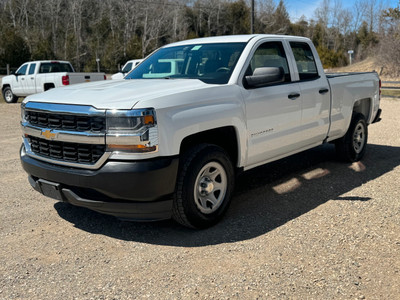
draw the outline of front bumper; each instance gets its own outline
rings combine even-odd
[[[35,189],[45,195],[58,200],[68,202],[74,205],[88,208],[103,213],[115,216],[122,219],[143,220],[152,220],[167,219],[171,217],[172,205],[172,199],[171,195],[174,191],[178,169],[179,157],[170,157],[137,161],[108,161],[98,170],[79,169],[56,165],[34,159],[26,154],[22,145],[21,150],[21,160],[23,168],[29,175],[29,181]]]

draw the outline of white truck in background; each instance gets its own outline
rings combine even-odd
[[[131,71],[143,61],[143,59],[133,59],[135,60],[130,60],[126,62],[124,66],[122,67],[121,71],[112,75],[111,74],[111,79],[115,80],[118,79],[123,79],[125,75],[129,73]]]
[[[122,80],[94,83],[57,89],[28,97],[22,102],[22,118],[23,144],[20,151],[21,162],[33,187],[46,196],[124,219],[139,220],[155,220],[172,218],[187,227],[204,228],[217,223],[227,210],[233,194],[235,174],[325,143],[334,143],[340,158],[346,161],[359,161],[364,155],[367,147],[368,125],[380,121],[380,81],[376,72],[364,73],[325,74],[315,47],[309,39],[295,36],[260,35],[240,35],[187,40],[164,46],[148,57]],[[182,62],[173,75],[163,68],[166,61],[173,59]]]
[[[7,103],[13,103],[17,101],[19,97],[25,97],[29,95],[46,91],[50,89],[74,84],[88,82],[104,80],[106,79],[105,73],[77,73],[68,61],[49,61],[37,61],[27,62],[20,66],[14,74],[2,78],[2,89],[3,97]]]

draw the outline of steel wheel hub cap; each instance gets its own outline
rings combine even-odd
[[[10,91],[6,91],[5,96],[5,97],[7,101],[11,101],[12,99],[12,93]]]
[[[210,214],[216,211],[220,207],[224,200],[227,189],[227,184],[228,184],[226,172],[224,168],[220,163],[216,162],[210,162],[203,167],[200,171],[196,179],[194,193],[195,204],[200,211],[205,214]]]
[[[362,150],[364,146],[365,140],[365,130],[364,126],[360,123],[356,126],[353,137],[353,147],[356,153],[360,153]]]
[[[201,196],[206,196],[210,194],[214,189],[214,185],[211,179],[207,177],[203,177],[205,178],[202,178],[200,183],[199,190]]]

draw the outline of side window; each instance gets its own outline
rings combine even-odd
[[[34,74],[35,70],[36,64],[34,64],[34,63],[30,65],[28,74],[30,74],[28,75]]]
[[[19,68],[16,72],[16,74],[21,75],[25,75],[27,70],[28,64],[25,64]]]
[[[310,80],[319,78],[318,72],[313,54],[310,47],[307,43],[297,42],[289,42],[292,49],[296,63],[300,79],[301,80]]]
[[[246,72],[246,76],[253,74],[256,68],[269,67],[282,67],[285,75],[285,79],[284,82],[290,82],[291,78],[287,60],[283,46],[281,42],[268,42],[259,46],[255,52],[252,58],[249,66]]]

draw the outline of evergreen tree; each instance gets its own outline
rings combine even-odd
[[[18,33],[14,28],[3,28],[0,35],[0,62],[3,67],[8,64],[12,67],[17,67],[25,62],[30,60],[31,56],[29,49],[26,43],[22,37]]]

